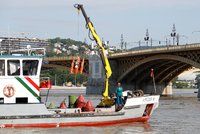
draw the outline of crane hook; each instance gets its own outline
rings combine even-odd
[[[83,6],[80,4],[74,4],[74,7],[78,9],[79,10],[80,10],[80,6]]]

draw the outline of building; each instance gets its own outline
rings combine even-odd
[[[21,38],[5,37],[0,37],[0,51],[6,51],[20,49],[27,48],[27,46],[31,46],[33,48],[46,48],[46,50],[48,50],[49,44],[46,40],[42,40],[33,38],[34,39],[25,38]]]

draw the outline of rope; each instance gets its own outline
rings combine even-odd
[[[79,42],[80,37],[79,39],[80,27],[80,10],[78,10],[77,19],[77,36]]]

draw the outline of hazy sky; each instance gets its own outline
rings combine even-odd
[[[194,68],[187,71],[185,71],[177,77],[179,78],[177,79],[182,80],[194,80],[195,79],[197,74],[199,74],[200,69]]]
[[[72,4],[78,3],[82,3],[84,6],[87,13],[94,25],[98,34],[105,40],[109,40],[111,44],[119,43],[121,34],[123,34],[126,42],[135,42],[143,39],[147,28],[149,29],[150,36],[155,40],[165,40],[165,37],[171,33],[173,23],[176,25],[177,32],[181,35],[187,36],[187,41],[185,37],[182,37],[182,42],[200,42],[200,32],[193,32],[196,31],[200,31],[200,0],[0,0],[0,36],[10,35],[15,36],[23,36],[19,34],[24,32],[26,37],[48,38],[59,37],[66,38],[70,38],[83,41],[87,36],[88,32],[85,28],[85,22],[81,13],[79,16]]]

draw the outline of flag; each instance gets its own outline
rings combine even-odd
[[[154,69],[151,69],[150,76],[153,77],[154,77]]]

